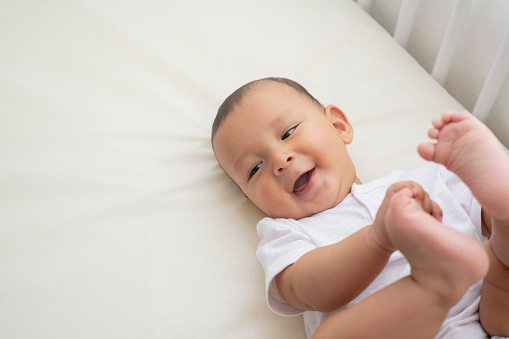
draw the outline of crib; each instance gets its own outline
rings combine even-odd
[[[467,109],[485,121],[507,147],[509,143],[509,77],[509,2],[492,0],[420,1],[359,0],[161,1],[42,0],[5,2],[0,13],[0,338],[306,338],[301,317],[285,318],[271,313],[265,302],[263,272],[255,256],[258,239],[255,227],[262,215],[217,166],[210,144],[210,129],[217,109],[226,96],[244,83],[268,76],[282,76],[298,81],[325,105],[336,104],[347,114],[356,134],[349,150],[363,183],[397,169],[410,170],[424,163],[415,152],[418,143],[425,141],[431,118],[448,109]]]

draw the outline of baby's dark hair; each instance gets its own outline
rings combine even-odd
[[[294,89],[301,94],[302,94],[321,107],[323,107],[320,102],[316,99],[301,85],[293,80],[277,77],[268,77],[247,83],[239,88],[226,98],[219,108],[212,126],[212,133],[211,138],[213,139],[217,131],[221,125],[238,104],[240,104],[242,100],[248,92],[258,85],[270,82],[277,82],[288,86]]]

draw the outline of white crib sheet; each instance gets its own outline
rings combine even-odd
[[[350,149],[362,181],[368,181],[393,169],[410,169],[422,164],[415,150],[418,143],[425,140],[430,119],[445,109],[461,108],[390,36],[351,0],[171,1],[26,0],[3,2],[0,21],[0,338],[304,338],[301,318],[283,318],[272,314],[265,305],[263,272],[254,254],[258,241],[254,225],[263,215],[247,201],[216,164],[209,142],[210,127],[219,104],[231,91],[251,80],[268,76],[284,76],[300,82],[324,104],[335,104],[345,110],[357,133]]]

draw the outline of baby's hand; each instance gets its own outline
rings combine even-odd
[[[387,251],[393,252],[395,249],[386,232],[385,217],[388,209],[391,203],[392,198],[394,194],[404,189],[408,189],[412,193],[412,198],[416,200],[425,212],[430,214],[438,220],[441,221],[442,217],[442,212],[440,208],[429,196],[420,185],[412,181],[407,181],[403,182],[399,182],[390,186],[386,193],[385,197],[378,211],[372,227],[373,231],[374,241],[381,247]]]

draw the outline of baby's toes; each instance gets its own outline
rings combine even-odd
[[[429,161],[433,161],[435,160],[436,146],[435,144],[427,143],[423,143],[418,146],[418,153],[424,160]]]
[[[438,139],[438,138],[440,131],[440,130],[436,128],[433,128],[429,129],[428,133],[428,137],[432,139]]]
[[[431,129],[436,129],[438,132],[445,124],[444,117],[446,113],[444,113],[432,119],[432,124],[434,128]]]

